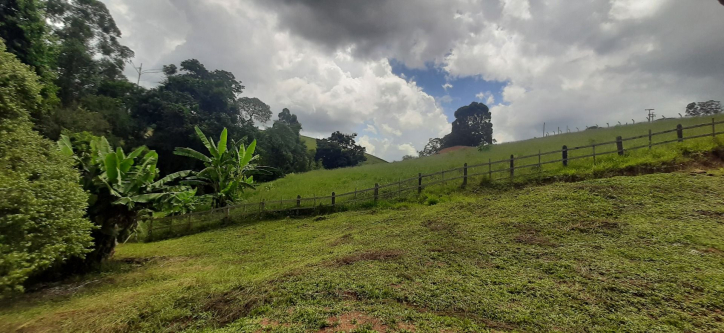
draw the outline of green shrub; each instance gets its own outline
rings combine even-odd
[[[22,285],[27,278],[71,257],[85,255],[91,245],[90,231],[93,225],[84,217],[88,197],[78,184],[78,174],[71,159],[61,155],[56,145],[32,130],[29,113],[39,106],[41,86],[28,66],[23,65],[7,52],[0,40],[0,297],[23,289]]]

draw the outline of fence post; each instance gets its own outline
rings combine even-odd
[[[623,156],[624,154],[623,141],[621,136],[618,136],[616,139],[617,148],[618,152],[618,155]]]
[[[676,130],[677,130],[677,134],[678,142],[683,142],[683,128],[681,124],[678,124]]]
[[[712,118],[712,136],[714,139],[716,135],[715,124],[715,118]]]
[[[468,177],[468,164],[466,163],[464,163],[464,167],[463,171],[464,175],[463,180],[463,185],[461,186],[465,187],[467,185]]]
[[[261,208],[260,206],[261,212],[264,212],[265,208],[265,203],[263,200],[261,203]]]
[[[336,197],[335,192],[332,192],[331,197],[331,203],[332,207],[334,207],[336,202]]]
[[[230,207],[228,206],[227,205],[225,215],[226,219],[229,219],[230,211]]]
[[[187,218],[187,230],[190,231],[191,229],[192,224],[191,219],[191,215],[189,214]]]
[[[511,154],[510,159],[510,175],[511,181],[514,176],[514,155]]]
[[[374,201],[376,204],[378,200],[379,188],[379,184],[377,183],[375,183],[374,194]]]
[[[299,195],[297,197],[296,206],[298,209],[301,205],[301,196]]]
[[[422,188],[422,175],[420,172],[418,175],[418,195],[421,194]]]
[[[568,166],[568,149],[566,145],[563,145],[562,148],[562,157],[563,167]]]
[[[595,149],[596,145],[594,144],[592,145],[593,151],[593,163],[595,166],[596,162],[596,151]]]
[[[492,181],[492,163],[490,157],[489,159],[489,164],[488,162],[489,170],[489,181]]]
[[[652,131],[650,128],[648,131],[648,136],[649,145],[648,147],[650,151],[652,147]]]

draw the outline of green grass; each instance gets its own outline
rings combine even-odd
[[[388,163],[388,162],[380,158],[370,154],[366,153],[365,154],[367,160],[361,163],[361,165],[365,165],[380,164],[380,163],[384,164]],[[309,137],[301,135],[302,136],[300,136],[302,140],[306,145],[309,150],[316,150],[316,139],[314,138]]]
[[[347,329],[430,332],[539,331],[618,331],[641,332],[724,331],[724,193],[724,168],[709,175],[681,173],[611,178],[504,190],[471,186],[467,191],[443,195],[422,205],[405,202],[369,210],[339,213],[324,217],[253,222],[167,241],[119,246],[115,257],[103,273],[21,297],[0,307],[0,331],[133,332],[167,331],[202,332],[294,332]]]
[[[334,191],[338,194],[373,187],[375,183],[384,184],[414,177],[419,173],[432,173],[454,168],[460,168],[466,163],[472,165],[507,159],[513,154],[518,157],[536,154],[540,151],[544,152],[559,150],[566,144],[569,148],[613,141],[618,135],[626,138],[647,134],[649,129],[655,132],[673,129],[680,123],[685,126],[711,122],[711,117],[658,120],[652,123],[645,123],[571,133],[495,145],[485,152],[480,152],[476,149],[470,149],[406,161],[331,170],[317,170],[301,174],[289,175],[273,182],[261,184],[257,190],[247,193],[247,202],[271,201],[296,198],[298,194],[303,197],[328,196]],[[683,162],[691,155],[711,150],[722,143],[706,137],[688,141],[682,144],[672,144],[656,146],[652,150],[642,149],[627,152],[626,156],[621,158],[614,154],[599,156],[594,167],[590,158],[571,161],[569,167],[565,168],[559,163],[543,164],[542,171],[552,175],[585,177],[638,166],[658,166],[663,164]],[[683,131],[685,136],[711,133],[711,126]],[[676,139],[676,132],[653,137],[653,143]],[[592,148],[569,151],[569,158],[591,154]],[[626,147],[648,145],[648,138],[624,142]],[[597,154],[616,150],[615,143],[597,147]],[[516,161],[517,165],[533,164],[538,162],[537,157]],[[560,153],[542,156],[542,162],[560,159]],[[520,170],[516,170],[516,174],[534,174],[538,171],[535,167]],[[469,169],[470,174],[488,172],[488,166]],[[509,167],[507,162],[494,165],[493,170],[501,170]],[[447,177],[461,176],[461,170],[447,174]],[[495,177],[507,177],[506,172],[499,172]],[[724,130],[724,124],[718,124],[718,131]],[[724,115],[718,115],[716,121],[724,120]],[[416,179],[406,185],[412,186],[416,184]],[[440,180],[438,178],[424,181]]]

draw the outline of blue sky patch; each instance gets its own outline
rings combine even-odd
[[[437,68],[431,64],[427,64],[425,69],[413,69],[406,67],[403,63],[391,58],[390,63],[394,74],[408,81],[415,81],[418,86],[426,93],[434,97],[436,101],[443,109],[450,123],[454,120],[454,112],[459,108],[463,106],[468,105],[472,102],[481,102],[491,107],[502,102],[502,90],[508,82],[488,81],[484,80],[478,77],[469,77],[459,78],[449,77],[443,69]],[[492,104],[488,103],[491,96],[494,101]]]

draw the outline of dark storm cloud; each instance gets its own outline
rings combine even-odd
[[[472,26],[455,21],[456,14],[472,11],[483,12],[486,16],[494,18],[499,16],[500,6],[496,1],[489,1],[478,4],[454,1],[435,1],[423,0],[414,2],[393,0],[347,1],[323,0],[270,0],[262,3],[279,14],[279,25],[292,33],[325,46],[331,50],[342,49],[353,46],[355,56],[373,58],[394,57],[413,66],[420,66],[425,62],[440,58],[449,51],[452,42]]]

